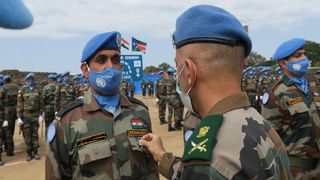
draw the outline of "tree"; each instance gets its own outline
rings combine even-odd
[[[257,66],[267,61],[267,59],[261,55],[254,51],[252,51],[249,56],[248,59],[248,65],[251,66]]]
[[[166,63],[163,63],[159,65],[159,69],[162,70],[167,70],[170,66],[170,65]]]
[[[146,68],[145,66],[144,73],[150,73],[159,72],[159,68],[158,68],[154,66],[147,66]]]
[[[306,55],[312,62],[312,66],[320,66],[320,44],[312,41],[308,41],[308,39],[305,44],[305,47]]]

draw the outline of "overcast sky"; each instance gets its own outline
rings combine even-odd
[[[34,24],[29,28],[21,31],[0,29],[0,70],[7,69],[16,69],[26,71],[61,72],[69,69],[72,74],[80,73],[80,60],[83,47],[91,37],[100,32],[117,30],[122,33],[123,37],[131,42],[132,36],[147,43],[147,53],[143,55],[145,66],[153,65],[157,66],[164,62],[174,65],[174,52],[170,35],[174,30],[176,18],[185,10],[193,5],[200,4],[210,4],[224,8],[239,18],[242,23],[249,26],[249,34],[253,42],[253,50],[268,58],[272,56],[275,48],[282,42],[294,37],[300,37],[320,43],[320,0],[270,0],[266,1],[248,0],[213,0],[209,1],[191,0],[162,0],[158,1],[150,0],[23,0],[34,16]],[[122,54],[130,54],[130,52],[123,49]]]

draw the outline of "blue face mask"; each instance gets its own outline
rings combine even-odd
[[[308,69],[310,61],[309,60],[307,57],[304,58],[300,60],[296,61],[289,62],[289,60],[287,64],[288,71],[292,73],[293,74],[301,76],[304,76],[306,73]]]
[[[69,78],[66,76],[67,77],[63,77],[63,84],[68,85],[70,84]]]
[[[112,96],[116,94],[118,94],[121,81],[121,77],[122,71],[116,69],[112,67],[110,68],[108,68],[102,71],[90,71],[89,67],[88,66],[89,74],[89,82],[92,87],[101,95],[108,96]]]
[[[26,84],[27,87],[32,90],[34,86],[34,82],[32,81],[27,81]]]

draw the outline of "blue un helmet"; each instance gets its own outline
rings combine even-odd
[[[31,80],[29,79],[33,80],[35,75],[34,73],[28,73],[25,77],[24,79],[27,80]]]
[[[6,83],[10,81],[11,80],[11,76],[9,75],[5,75],[3,78],[3,82]]]

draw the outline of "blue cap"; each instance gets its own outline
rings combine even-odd
[[[22,1],[23,0],[1,0],[0,3],[0,27],[11,29],[23,29],[28,27],[32,25],[33,21],[33,17],[29,10],[28,9]]]
[[[25,76],[25,80],[27,80],[31,78],[34,78],[35,74],[34,76],[34,73],[29,73]]]
[[[57,78],[56,74],[49,74],[48,77],[48,79],[56,79]]]
[[[85,63],[86,62],[99,50],[103,48],[107,48],[114,49],[120,51],[121,45],[121,34],[118,32],[112,31],[114,32],[108,32],[99,34],[95,36],[90,40],[89,41],[84,48],[82,54],[81,63]]]
[[[228,12],[220,8],[214,6],[204,5],[199,5],[190,8],[183,13],[176,21],[176,29],[173,35],[173,39],[174,45],[178,48],[190,43],[205,42],[220,43],[233,46],[238,44],[239,42],[243,44],[245,48],[245,55],[246,57],[250,54],[252,46],[251,41],[246,31],[237,18]]]
[[[160,72],[159,70],[159,75],[163,74],[163,70],[161,70]]]
[[[68,75],[70,75],[70,71],[65,71],[61,73],[61,77]]]
[[[276,50],[272,58],[275,61],[281,60],[286,58],[293,54],[298,50],[304,47],[305,41],[304,39],[300,38],[296,38],[289,40],[281,44]]]
[[[171,73],[175,72],[174,68],[170,67],[167,69],[167,72]]]

